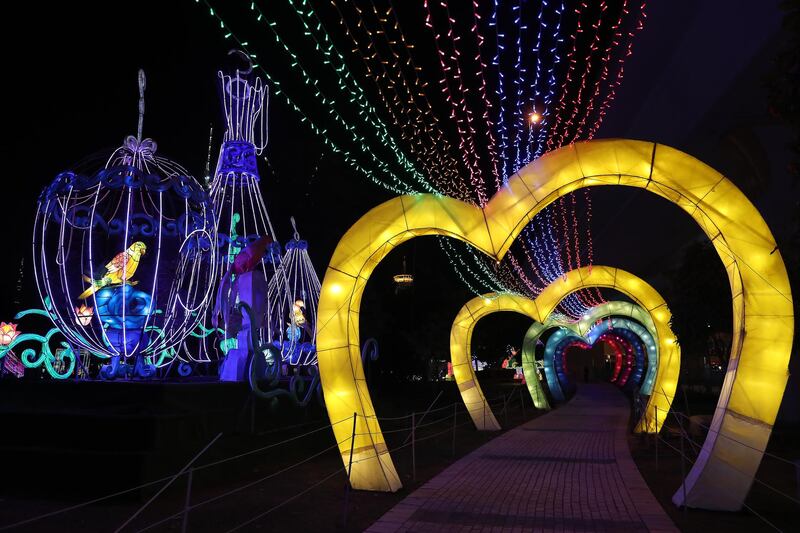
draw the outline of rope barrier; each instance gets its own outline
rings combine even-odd
[[[453,428],[449,426],[448,428],[437,433],[420,438],[417,438],[416,441],[418,443],[442,435],[442,434],[452,432]],[[472,421],[470,420],[457,425],[455,426],[460,427],[472,423]]]
[[[57,510],[32,517],[7,525],[0,527],[0,531],[11,529],[40,520],[75,510],[138,490],[150,487],[173,479],[175,475],[173,474],[132,487]],[[288,439],[213,462],[194,467],[195,471],[202,470],[237,459],[288,443],[352,419],[354,417],[350,416],[337,422],[305,433]]]
[[[185,474],[186,467],[177,473],[67,507],[0,527],[0,530],[7,530],[78,509],[135,491],[151,487],[160,483],[168,482],[148,502],[152,501],[176,479]],[[286,472],[337,448],[352,437],[349,436],[343,440],[295,463],[256,480],[247,483],[224,493],[185,507],[179,512],[161,519],[139,530],[146,531],[182,516],[189,511],[214,502]],[[204,470],[293,442],[334,427],[339,424],[353,420],[353,415],[336,422],[251,450],[191,468],[194,472]],[[454,410],[452,414],[427,423],[416,425],[415,429],[429,427],[452,420],[457,415],[459,407],[482,404],[488,407],[494,407],[502,402],[507,410],[509,404],[508,395],[501,395],[491,399],[466,403],[457,401],[442,407],[428,410],[427,413],[449,410]],[[235,531],[281,507],[323,483],[344,469],[340,468],[303,491],[230,530]],[[394,448],[382,453],[393,453],[420,442],[426,441],[472,423],[470,419],[466,421]],[[287,431],[319,422],[311,421],[260,433],[258,436]],[[381,421],[396,421],[409,419],[419,414],[415,413],[397,417],[378,417],[374,415],[367,417]],[[143,507],[128,519],[118,530],[128,525],[147,505],[147,502]],[[387,434],[412,431],[408,427],[381,432]],[[376,434],[372,432],[356,433],[359,436]],[[354,463],[372,459],[372,457],[354,460]],[[218,439],[219,435],[211,443]]]
[[[695,461],[680,450],[679,450],[660,435],[655,433],[656,442],[660,441],[675,452],[683,459],[688,461],[693,465]],[[800,504],[800,500],[764,482],[753,476],[753,481],[775,492],[796,503]],[[744,502],[742,506],[770,527],[776,531],[781,532],[782,530]],[[696,442],[689,436],[687,431],[683,429],[683,425],[678,422],[680,427],[680,439],[686,438],[692,446],[695,451],[702,449],[702,445]],[[664,428],[670,413],[676,418],[676,422],[680,416],[692,422],[685,414],[672,411],[665,412],[664,424]],[[720,460],[728,467],[738,472],[743,473],[733,465],[725,460]],[[742,445],[757,451],[762,451],[740,442],[726,435],[722,435]],[[645,423],[649,425],[650,419],[645,410]],[[768,454],[785,462],[790,462],[773,454]],[[706,426],[699,424],[710,431],[712,430]],[[684,479],[681,483],[685,483]]]
[[[240,529],[243,527],[248,525],[274,511],[307,493],[332,478],[339,473],[344,471],[344,468],[338,468],[329,475],[288,499],[275,506],[228,530],[227,533],[231,533]]]
[[[698,422],[692,422],[689,416],[682,413],[673,412],[673,416],[679,416],[685,419],[691,423],[693,423],[707,430],[734,442],[744,447],[746,447],[783,462],[793,466],[795,466],[794,460],[792,461],[761,449],[751,446],[736,439],[726,434],[710,428],[710,427]]]
[[[693,465],[695,460],[671,444],[659,434],[655,434],[656,440],[661,442],[676,453],[683,459]],[[778,489],[759,479],[754,476],[753,481],[781,495],[795,503],[800,504],[800,500]],[[755,516],[776,531],[783,531],[747,504],[743,503],[743,507],[749,511]],[[693,440],[683,428],[682,424],[680,427],[680,439],[685,438],[692,446],[695,451],[702,449],[702,445]],[[677,421],[679,417],[689,418],[683,414],[670,411],[665,414],[664,423],[665,428],[669,414],[673,415]],[[740,473],[744,473],[733,465],[723,459],[719,460],[728,467]],[[648,421],[646,416],[646,423]],[[684,511],[686,509],[684,504]]]
[[[241,491],[254,486],[276,476],[286,472],[294,468],[310,461],[324,454],[337,448],[341,444],[351,439],[350,436],[342,441],[320,451],[298,462],[262,477],[235,488],[222,494],[217,495],[197,503],[190,505],[178,512],[138,530],[137,533],[145,531],[174,519],[182,516],[186,512],[214,502]]]

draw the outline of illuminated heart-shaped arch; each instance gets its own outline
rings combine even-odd
[[[450,348],[454,376],[463,400],[478,430],[498,430],[500,426],[487,404],[471,363],[471,338],[476,322],[489,314],[505,311],[517,312],[533,319],[534,323],[526,333],[522,349],[522,364],[527,387],[537,408],[549,409],[549,403],[536,374],[534,359],[536,341],[545,330],[555,326],[566,326],[580,336],[585,335],[597,319],[613,315],[627,316],[644,324],[658,341],[658,348],[665,361],[652,367],[661,369],[650,384],[659,394],[651,395],[641,423],[636,428],[647,431],[656,431],[663,422],[663,416],[670,408],[676,387],[680,365],[680,350],[669,325],[671,314],[666,303],[659,293],[642,279],[626,271],[606,266],[597,265],[573,270],[554,281],[534,300],[518,295],[503,293],[489,293],[472,299],[460,309],[451,327]],[[626,295],[636,302],[608,302],[589,311],[586,317],[574,324],[564,324],[548,319],[560,302],[575,291],[593,287],[611,288]],[[662,413],[656,426],[656,409]],[[653,420],[649,425],[645,420]]]
[[[657,329],[649,312],[634,302],[610,301],[591,308],[578,322],[568,322],[556,319],[550,319],[544,324],[536,322],[527,330],[522,347],[522,364],[526,379],[536,376],[535,363],[535,350],[537,342],[544,331],[552,327],[564,327],[568,328],[580,336],[585,336],[597,320],[612,316],[621,316],[630,318],[643,325],[648,334],[656,341],[654,350],[648,349],[648,368],[640,392],[645,395],[650,396],[655,384],[656,374],[658,367],[658,353],[659,349]],[[659,314],[668,330],[671,315]],[[676,344],[670,342],[670,350],[680,350]],[[641,286],[651,288],[644,281]],[[550,408],[548,403],[547,405],[540,408]],[[544,393],[538,393],[546,399]],[[654,289],[655,295],[661,298]],[[677,356],[678,360],[680,355],[678,351]]]
[[[351,481],[356,489],[394,491],[402,487],[377,421],[363,372],[359,344],[359,310],[363,291],[375,266],[397,245],[420,235],[444,235],[460,239],[499,261],[531,218],[559,197],[586,186],[618,185],[644,188],[675,203],[695,220],[713,243],[729,276],[733,311],[733,343],[728,369],[708,436],[682,490],[676,492],[676,502],[698,507],[735,510],[741,507],[762,457],[780,405],[787,378],[794,328],[792,301],[786,269],[769,228],[752,203],[728,179],[695,158],[667,146],[632,140],[595,140],[559,148],[522,168],[482,209],[448,197],[425,194],[401,196],[388,201],[367,212],[339,241],[325,275],[318,311],[318,348],[320,373],[328,411],[345,464],[351,452],[351,427],[339,421],[357,414]]]
[[[648,352],[649,368],[657,372],[657,347],[656,340],[645,327],[628,319],[614,316],[594,327],[585,335],[577,333],[574,328],[567,326],[559,326],[560,333],[554,334],[548,341],[544,352],[543,365],[547,383],[552,397],[558,401],[563,401],[565,396],[563,390],[566,384],[570,388],[574,388],[574,384],[562,382],[562,374],[566,372],[565,368],[556,362],[556,353],[553,349],[553,343],[559,340],[556,335],[565,341],[571,339],[587,346],[593,346],[600,337],[605,333],[619,330],[627,336],[632,336],[642,347],[642,357]],[[661,374],[661,380],[659,384],[659,393],[668,398],[671,404],[674,395],[680,364],[680,353],[678,345],[672,342],[672,347],[665,362],[670,368],[664,370]],[[637,425],[637,430],[643,426],[647,428],[647,419],[651,410],[649,405],[645,410],[640,421]],[[660,414],[658,428],[663,424],[665,411]],[[664,381],[668,381],[670,390],[663,390]],[[671,379],[664,379],[666,374],[670,375]],[[651,383],[648,391],[653,388]]]

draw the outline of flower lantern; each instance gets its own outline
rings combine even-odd
[[[8,346],[21,334],[17,329],[17,325],[12,323],[0,322],[0,346]]]

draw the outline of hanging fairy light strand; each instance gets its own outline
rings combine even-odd
[[[639,15],[634,28],[626,33],[627,37],[627,43],[624,54],[616,60],[619,63],[616,77],[611,84],[604,100],[599,109],[597,117],[590,128],[586,139],[592,139],[601,125],[607,111],[616,96],[616,90],[621,84],[624,74],[624,63],[627,58],[632,55],[632,51],[635,34],[643,29],[646,16],[646,2],[642,2],[638,11]]]
[[[226,24],[221,17],[206,0],[195,0],[198,4],[202,3],[207,9],[208,14],[216,21],[225,39],[234,41],[237,45],[253,62],[253,68],[259,69],[273,88],[272,94],[281,98],[294,112],[298,114],[302,123],[306,123],[311,129],[322,141],[325,146],[333,152],[339,154],[355,170],[369,178],[374,183],[392,192],[399,194],[405,194],[412,191],[393,175],[391,184],[382,179],[371,169],[363,165],[351,150],[342,147],[328,136],[327,130],[318,126],[283,89],[281,82],[274,77],[258,63],[257,55],[250,50],[248,41],[241,40]],[[354,140],[358,140],[353,133]]]
[[[397,162],[410,172],[423,188],[431,192],[437,191],[414,167],[413,163],[407,158],[390,133],[386,125],[377,114],[375,109],[369,102],[361,86],[352,75],[343,56],[333,44],[329,36],[314,10],[310,6],[307,0],[287,0],[293,9],[304,28],[303,35],[308,37],[313,41],[315,49],[327,59],[323,62],[336,73],[338,88],[349,95],[349,101],[356,104],[360,110],[358,116],[376,131],[380,142],[388,144],[397,157]],[[282,44],[284,48],[296,60],[297,56],[288,47],[275,29],[277,25],[273,22],[269,22],[263,12],[253,1],[251,7],[267,24],[271,31]]]
[[[560,108],[566,118],[562,120],[560,129],[554,129],[552,136],[555,146],[559,147],[574,141],[576,137],[568,137],[569,130],[581,110],[592,105],[590,101],[584,103],[584,97],[587,92],[587,81],[594,68],[594,54],[598,49],[604,17],[608,7],[605,0],[600,1],[600,15],[596,21],[587,25],[594,30],[591,42],[582,63],[587,66],[582,70],[577,86],[576,94],[570,101],[569,111],[566,105]],[[577,51],[571,58],[571,66],[577,65]],[[587,31],[580,27],[576,33]],[[566,97],[567,87],[562,95]]]
[[[472,23],[471,32],[475,35],[477,48],[477,53],[474,59],[477,65],[477,78],[479,82],[479,93],[484,105],[484,112],[482,116],[484,120],[486,135],[488,142],[487,148],[490,156],[493,174],[497,191],[501,186],[501,181],[505,180],[505,176],[501,176],[500,171],[493,128],[494,123],[491,116],[493,106],[488,96],[486,77],[484,72],[487,66],[482,57],[482,49],[485,42],[485,39],[480,30],[480,25],[481,17],[478,11],[478,0],[472,0]]]
[[[432,111],[429,101],[425,98],[427,105],[425,111],[415,101],[422,91],[412,89],[403,69],[399,64],[400,56],[395,50],[397,42],[389,39],[387,28],[381,27],[387,23],[386,17],[375,10],[374,14],[380,29],[376,32],[385,36],[391,51],[391,59],[383,60],[378,54],[375,45],[375,33],[366,22],[362,8],[353,6],[358,16],[358,23],[353,28],[348,22],[337,2],[332,0],[331,4],[338,14],[338,23],[353,45],[351,52],[360,59],[365,69],[367,77],[374,82],[378,95],[404,140],[412,147],[412,153],[416,153],[421,164],[441,191],[450,196],[463,199],[468,198],[469,193],[457,171],[457,160],[451,155],[449,143],[436,124],[436,117],[431,117]],[[357,28],[366,33],[368,37],[366,47],[357,36]],[[405,61],[417,73],[410,56]],[[406,106],[402,102],[410,102],[412,106]]]
[[[258,65],[279,96],[323,139],[323,143],[373,182],[396,193],[438,192],[483,205],[509,174],[555,146],[595,133],[621,82],[623,61],[630,54],[634,32],[640,30],[644,16],[642,3],[637,27],[628,33],[621,30],[630,13],[627,0],[618,12],[602,0],[600,7],[579,3],[567,19],[563,0],[550,9],[551,2],[542,1],[536,10],[527,8],[522,0],[510,4],[494,0],[488,19],[483,19],[478,0],[472,0],[471,11],[458,10],[458,17],[467,16],[460,23],[446,0],[425,0],[421,8],[436,49],[434,56],[442,75],[438,89],[450,110],[439,118],[427,92],[436,89],[424,81],[422,69],[414,60],[414,53],[423,53],[407,40],[392,2],[380,9],[373,0],[363,7],[353,0],[330,0],[340,24],[328,27],[309,0],[285,0],[303,26],[299,35],[324,68],[312,69],[310,60],[286,41],[274,11],[267,14],[252,1],[250,9],[259,24],[266,28],[279,52],[290,61],[289,67],[325,110],[326,128],[309,119],[308,112],[286,95],[277,80]],[[498,282],[510,285],[515,280],[524,293],[533,293],[565,272],[563,267],[593,260],[590,228],[579,231],[577,198],[561,200],[562,213],[551,209],[541,227],[530,226],[508,255]],[[374,85],[383,113],[379,113],[349,65],[350,58],[336,48],[331,32],[337,26],[352,43],[351,53],[365,68],[360,70]],[[235,40],[254,59],[247,42],[237,38],[218,14],[203,0],[226,38]],[[574,22],[577,26],[570,35],[566,69],[561,69],[561,29]],[[460,260],[483,271],[497,271],[472,250],[470,256],[458,251]],[[505,29],[516,22],[516,58],[504,58],[508,38]],[[515,110],[509,108],[506,87],[508,67],[515,68]],[[491,98],[485,55],[491,58],[495,99]],[[449,127],[458,135],[457,155],[448,141]],[[599,293],[575,299],[588,303],[599,300]],[[501,278],[513,268],[514,280]],[[493,40],[496,46],[493,55],[486,45]],[[509,141],[513,137],[515,146],[509,155]],[[476,35],[463,40],[464,30]],[[485,38],[487,28],[496,38]],[[614,76],[611,64],[619,68]],[[595,36],[585,37],[587,29]]]
[[[412,185],[404,182],[391,171],[388,164],[376,155],[366,137],[362,134],[357,132],[356,127],[345,120],[338,110],[339,99],[332,97],[326,97],[321,88],[321,81],[310,74],[309,70],[304,67],[297,55],[277,30],[277,23],[267,18],[254,2],[250,2],[250,9],[257,12],[256,22],[263,22],[277,45],[291,58],[290,67],[300,75],[303,83],[314,91],[314,96],[320,99],[324,109],[332,119],[346,130],[352,132],[361,146],[362,151],[380,168],[392,176],[397,184],[405,183],[410,192],[416,192],[420,190],[433,193],[437,192],[424,176],[420,174],[397,146],[394,140],[385,131],[385,124],[382,128],[375,123],[371,123],[373,132],[381,146],[389,146],[396,160],[416,181],[418,185]],[[357,95],[349,91],[347,84],[342,82],[339,76],[338,90],[351,93],[348,102],[360,103]],[[358,116],[363,118],[369,113],[359,113]]]
[[[603,52],[600,61],[600,67],[599,80],[594,83],[594,91],[589,99],[585,110],[581,118],[576,127],[573,139],[578,139],[582,138],[582,133],[587,124],[587,121],[593,114],[595,102],[599,100],[601,89],[606,86],[608,80],[609,70],[609,64],[614,50],[620,45],[620,41],[622,34],[620,29],[626,14],[628,14],[627,4],[627,0],[624,0],[617,19],[610,28],[611,36],[607,39],[608,45]],[[599,45],[600,37],[598,24],[598,30],[595,36],[596,46]],[[605,10],[607,7],[604,2],[601,8]],[[589,69],[583,73],[588,75]]]
[[[457,47],[457,40],[453,34],[452,22],[446,2],[440,2],[440,6],[445,7],[449,28],[446,34],[453,46],[453,54],[448,56],[443,47],[441,34],[434,26],[433,13],[428,0],[423,0],[423,6],[425,10],[425,25],[433,33],[436,52],[442,75],[439,81],[440,88],[446,101],[450,106],[450,117],[456,122],[459,139],[459,151],[466,154],[471,184],[477,197],[478,205],[483,206],[489,201],[482,178],[478,155],[475,149],[475,130],[472,124],[472,115],[467,106],[465,95],[465,90],[459,62],[460,53]],[[453,82],[451,89],[450,76],[451,70]]]

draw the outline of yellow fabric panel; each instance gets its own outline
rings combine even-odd
[[[485,404],[486,400],[477,380],[471,359],[471,340],[475,325],[480,319],[487,315],[505,311],[516,312],[530,317],[535,320],[539,317],[535,302],[522,296],[505,293],[498,294],[492,293],[471,299],[459,311],[451,327],[450,342],[450,353],[455,379],[466,407],[477,429],[482,430],[499,430],[500,426],[490,408]]]

